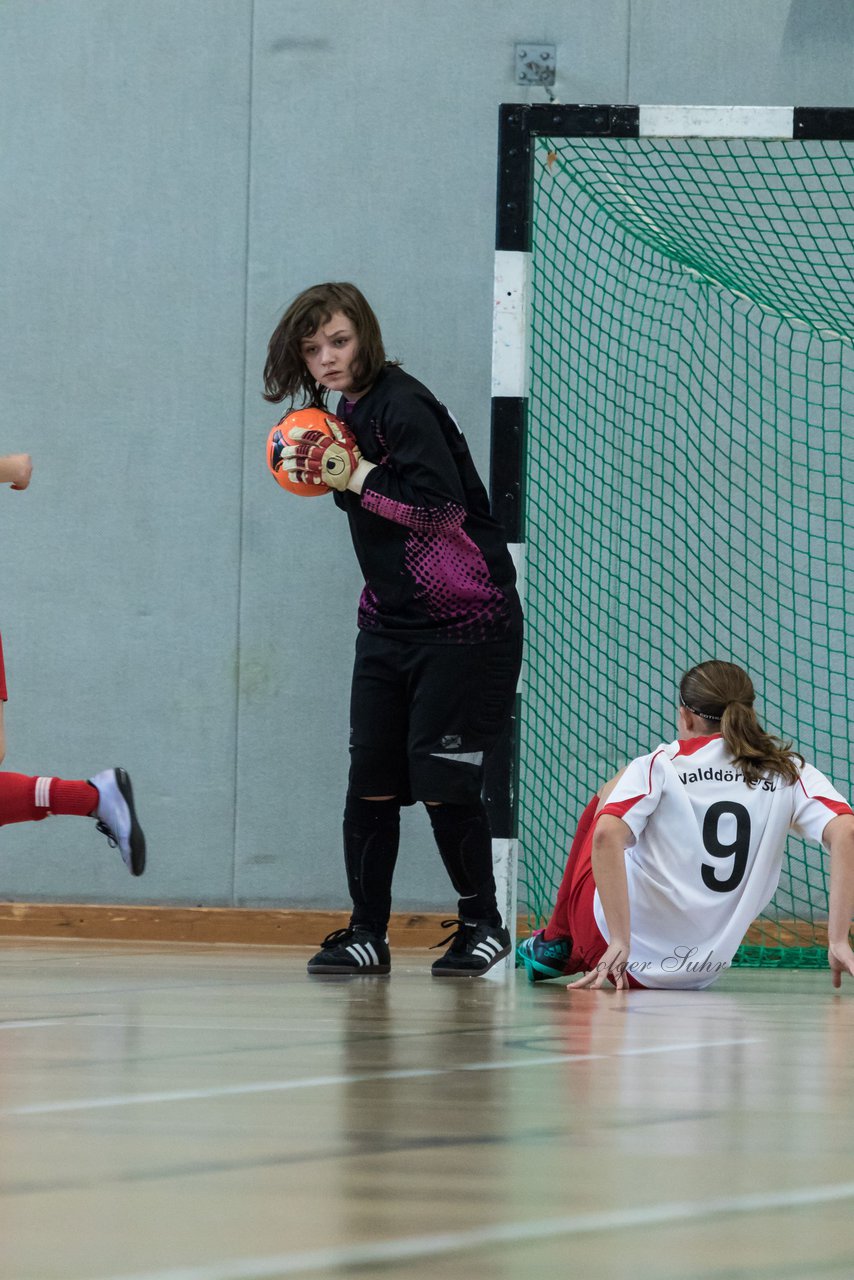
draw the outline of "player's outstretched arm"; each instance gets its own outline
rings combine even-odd
[[[33,468],[31,456],[23,453],[0,456],[0,484],[9,483],[14,490],[25,490],[29,485]]]
[[[854,816],[842,815],[830,821],[824,831],[822,838],[830,853],[830,881],[828,927],[828,957],[834,988],[840,988],[844,973],[854,977],[854,955],[849,940],[849,933],[854,911]]]
[[[628,987],[626,971],[630,950],[630,910],[625,863],[625,849],[632,839],[631,829],[622,820],[605,813],[597,819],[593,840],[592,857],[593,873],[607,924],[610,943],[595,969],[569,985],[568,989],[584,988],[599,989],[612,977],[618,990]]]

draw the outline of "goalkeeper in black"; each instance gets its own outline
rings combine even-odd
[[[456,420],[425,386],[386,358],[378,321],[363,295],[351,284],[320,284],[301,293],[287,309],[270,341],[265,372],[265,397],[270,401],[296,400],[324,409],[329,392],[339,395],[335,412],[350,430],[328,437],[312,431],[282,448],[280,461],[295,481],[329,484],[346,515],[363,578],[351,696],[350,770],[343,822],[345,864],[352,909],[349,925],[329,935],[308,965],[309,974],[386,974],[391,970],[387,937],[402,806],[424,802],[443,862],[458,898],[458,918],[443,955],[431,966],[434,977],[479,976],[509,954],[512,942],[496,903],[490,828],[482,797],[484,761],[506,726],[513,704],[522,654],[522,615],[505,534],[490,513],[488,498]]]

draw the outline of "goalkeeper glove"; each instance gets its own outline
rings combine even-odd
[[[292,443],[285,446],[281,454],[282,463],[292,481],[304,484],[324,484],[339,491],[346,490],[353,472],[361,459],[361,454],[352,435],[343,429],[333,420],[328,417],[327,424],[334,435],[330,436],[320,431],[302,428],[292,428],[288,434]]]

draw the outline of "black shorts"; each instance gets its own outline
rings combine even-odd
[[[483,788],[483,763],[506,726],[514,704],[522,656],[521,629],[497,641],[468,645],[424,644],[391,639],[363,630],[358,634],[351,695],[350,794],[361,796],[398,796],[405,805],[421,800],[463,804],[478,800]]]

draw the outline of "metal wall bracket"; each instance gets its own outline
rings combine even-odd
[[[515,44],[515,59],[516,83],[522,85],[539,85],[549,87],[555,85],[556,71],[556,45],[540,42],[527,42]]]

